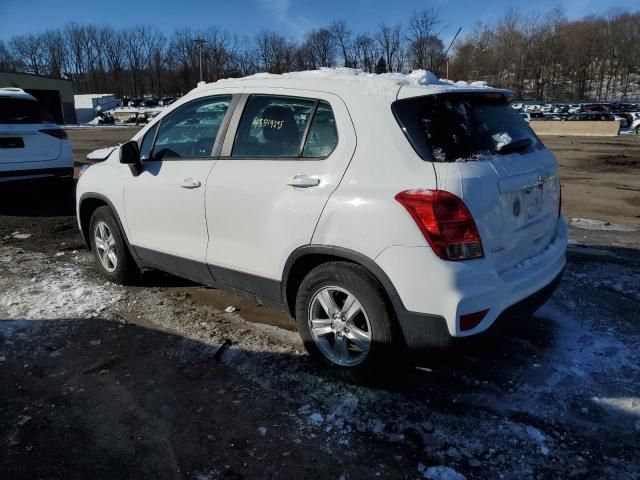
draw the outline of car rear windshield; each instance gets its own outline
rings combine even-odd
[[[32,100],[15,98],[0,98],[0,124],[44,124],[55,123],[46,110],[37,102]]]
[[[481,94],[457,93],[446,93],[399,100],[392,104],[392,110],[398,122],[415,150],[424,160],[438,162],[447,162],[477,160],[485,155],[521,152],[544,147],[528,124],[510,105],[507,97],[500,93]]]

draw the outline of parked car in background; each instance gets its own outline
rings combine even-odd
[[[138,108],[141,107],[144,100],[139,98],[137,99],[133,99],[129,100],[128,105],[130,107]]]
[[[0,182],[40,178],[49,178],[57,180],[59,184],[65,187],[72,187],[74,172],[74,163],[72,151],[68,140],[66,131],[58,126],[47,111],[40,104],[35,97],[17,88],[0,88]]]
[[[158,106],[158,101],[157,101],[153,99],[146,99],[141,102],[140,106],[146,108],[154,108]]]
[[[115,282],[128,282],[139,269],[160,269],[208,285],[251,294],[294,315],[305,346],[313,357],[350,372],[393,365],[397,350],[448,346],[453,338],[474,335],[486,330],[500,317],[516,314],[521,323],[554,292],[564,268],[568,228],[560,212],[560,186],[556,159],[509,104],[509,91],[486,88],[457,88],[444,83],[433,86],[355,74],[305,72],[289,75],[227,80],[198,87],[153,120],[129,142],[113,150],[106,160],[87,168],[78,182],[77,211],[79,226],[103,276]]]
[[[168,96],[160,99],[158,103],[159,103],[160,106],[165,106],[165,107],[170,105],[174,102],[175,102],[177,98],[175,97]]]
[[[602,104],[586,104],[582,106],[582,110],[581,111],[585,113],[608,113],[609,111],[608,107],[606,105]]]
[[[576,114],[570,115],[564,118],[564,120],[569,121],[615,121],[616,117],[612,114],[608,113],[580,113]]]
[[[638,134],[640,134],[640,112],[634,112],[630,114],[631,116],[631,122],[629,128],[634,131]]]

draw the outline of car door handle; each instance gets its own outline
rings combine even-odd
[[[188,189],[193,189],[198,188],[201,186],[201,182],[197,180],[191,178],[187,178],[185,179],[184,179],[180,186],[183,188]]]
[[[316,186],[320,184],[320,179],[318,178],[311,177],[304,175],[295,175],[288,183],[288,185],[301,188],[305,188],[312,187]]]

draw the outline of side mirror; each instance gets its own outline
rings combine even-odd
[[[140,155],[138,143],[135,141],[130,141],[125,143],[120,146],[120,163],[124,164],[133,165],[140,165]]]

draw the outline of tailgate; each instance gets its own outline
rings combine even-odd
[[[49,161],[57,159],[60,155],[61,147],[61,139],[52,136],[39,131],[47,126],[40,124],[38,125],[0,125],[0,164]]]

